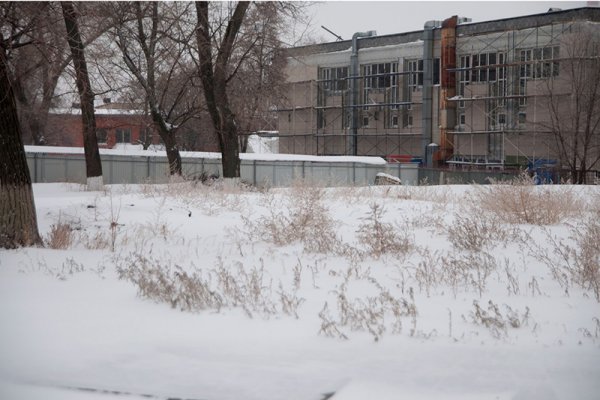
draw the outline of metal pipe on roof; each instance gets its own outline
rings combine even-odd
[[[358,149],[357,135],[358,131],[358,111],[356,106],[358,103],[358,89],[359,85],[357,77],[359,76],[358,49],[358,38],[371,37],[376,35],[376,31],[371,30],[366,32],[356,32],[352,37],[352,50],[350,60],[350,75],[352,79],[350,81],[350,92],[351,94],[350,99],[351,115],[350,128],[351,132],[348,149],[348,155],[358,155]]]

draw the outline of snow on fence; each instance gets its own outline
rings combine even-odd
[[[241,154],[241,179],[248,183],[259,186],[284,187],[299,179],[321,182],[330,185],[374,185],[376,174],[382,172],[400,177],[403,184],[416,185],[419,180],[418,166],[414,164],[388,164],[381,157],[311,156],[280,154]],[[142,183],[166,183],[168,179],[168,163],[164,153],[135,150],[112,150],[100,149],[105,184]],[[85,160],[82,148],[62,148],[26,146],[27,159],[33,183],[56,182],[85,183]],[[184,175],[188,177],[199,177],[203,174],[222,176],[220,153],[203,153],[181,152]]]

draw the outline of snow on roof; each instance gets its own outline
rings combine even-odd
[[[267,154],[243,153],[239,155],[241,160],[262,161],[280,161],[332,162],[349,163],[353,162],[358,163],[378,165],[383,165],[387,163],[382,157],[359,156],[320,156],[289,154]],[[99,149],[101,155],[121,155],[151,157],[162,157],[166,156],[164,152],[153,150],[142,150],[140,146],[131,145],[125,148],[115,149]],[[25,146],[26,152],[31,153],[60,154],[84,154],[84,149],[81,147],[64,147],[42,146]],[[180,154],[182,158],[194,158],[217,159],[221,159],[221,153],[213,152],[186,152],[182,151]]]
[[[113,108],[109,109],[105,108],[95,107],[95,114],[98,115],[143,115],[145,111],[141,110],[120,108],[119,109]],[[53,108],[49,110],[49,114],[68,115],[81,115],[81,108]]]

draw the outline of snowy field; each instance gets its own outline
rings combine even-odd
[[[600,187],[476,186],[323,188],[298,183],[294,188],[260,191],[183,183],[167,185],[108,186],[104,192],[86,192],[77,184],[34,184],[38,221],[46,247],[0,250],[0,399],[95,399],[296,400],[396,400],[485,399],[512,400],[597,399],[600,392]]]

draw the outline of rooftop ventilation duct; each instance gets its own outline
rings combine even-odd
[[[427,21],[424,25],[423,40],[424,44],[423,51],[423,89],[422,112],[422,136],[423,158],[427,166],[431,167],[431,156],[427,150],[428,144],[432,142],[432,95],[433,73],[433,55],[434,29],[442,27],[442,21]]]
[[[348,151],[349,155],[357,155],[358,151],[357,141],[358,119],[357,105],[358,103],[358,83],[357,81],[359,73],[358,50],[358,39],[363,38],[376,36],[376,31],[372,30],[365,32],[356,32],[352,37],[352,50],[350,62],[350,72],[351,94],[350,98],[351,116],[351,134],[349,142],[349,147]]]

